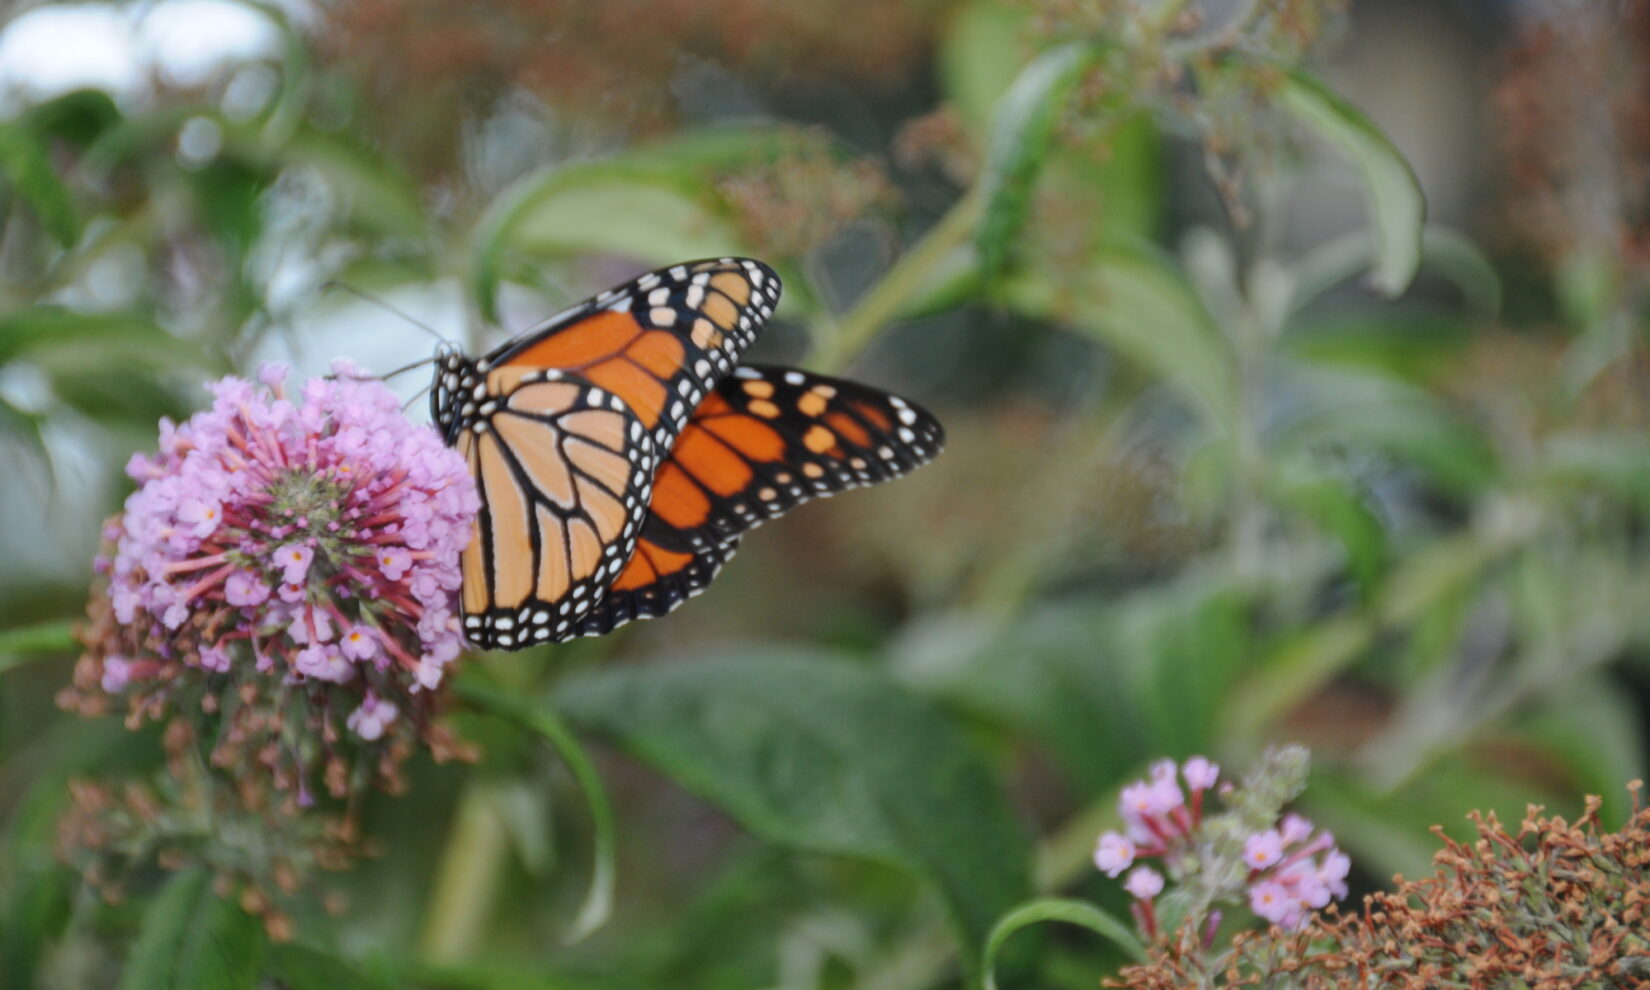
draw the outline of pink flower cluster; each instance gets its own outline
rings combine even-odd
[[[1291,813],[1284,816],[1278,827],[1250,835],[1244,843],[1243,860],[1251,871],[1248,878],[1249,904],[1256,914],[1271,922],[1292,930],[1301,927],[1312,912],[1347,894],[1346,878],[1350,868],[1350,857],[1336,848],[1331,834],[1314,828],[1307,819]]]
[[[1156,857],[1172,862],[1190,846],[1192,837],[1202,821],[1205,792],[1216,785],[1219,774],[1219,766],[1198,755],[1179,767],[1171,760],[1162,760],[1153,765],[1149,779],[1132,783],[1122,790],[1119,800],[1119,812],[1125,823],[1125,833],[1109,832],[1101,834],[1094,858],[1096,867],[1115,878],[1139,858]],[[1179,785],[1182,776],[1190,793],[1190,802]],[[1150,886],[1148,881],[1135,879],[1134,883]]]
[[[480,504],[466,465],[432,430],[405,419],[394,395],[377,380],[358,380],[349,366],[338,366],[335,379],[311,379],[301,388],[301,404],[286,397],[284,368],[265,367],[260,385],[230,377],[213,385],[214,404],[179,427],[163,420],[158,456],[134,455],[127,471],[139,484],[110,533],[117,550],[106,566],[115,621],[145,630],[149,655],[103,657],[101,687],[113,694],[141,684],[175,662],[212,674],[226,674],[245,666],[299,683],[350,685],[355,706],[347,724],[360,738],[375,739],[398,717],[394,697],[436,687],[464,644],[454,613],[459,561]]]
[[[1093,858],[1097,868],[1114,878],[1129,870],[1123,886],[1135,898],[1134,913],[1148,934],[1156,934],[1152,901],[1165,887],[1165,877],[1152,867],[1133,865],[1141,858],[1159,858],[1173,874],[1187,854],[1210,855],[1204,841],[1205,795],[1219,783],[1219,766],[1198,755],[1179,766],[1167,759],[1153,765],[1148,779],[1132,783],[1121,791],[1118,810],[1125,824],[1124,832],[1109,831],[1100,835]],[[1345,895],[1350,859],[1336,848],[1332,837],[1296,814],[1285,814],[1277,826],[1249,835],[1243,843],[1242,860],[1248,871],[1244,882],[1251,908],[1263,919],[1290,928],[1298,928],[1312,912]],[[1232,785],[1225,784],[1219,793],[1226,794]]]

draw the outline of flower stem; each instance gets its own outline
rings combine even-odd
[[[76,644],[73,636],[74,622],[66,620],[58,620],[0,632],[0,672],[23,665],[32,661],[74,651]]]
[[[835,325],[817,336],[816,352],[810,364],[826,371],[838,371],[851,361],[870,341],[923,288],[935,269],[943,263],[953,250],[965,242],[976,226],[983,208],[983,198],[976,187],[965,192],[910,250],[901,255],[878,283]]]
[[[438,963],[459,961],[474,954],[489,921],[507,849],[507,836],[504,824],[493,807],[492,796],[483,782],[471,781],[462,796],[439,863],[420,942],[422,958]]]

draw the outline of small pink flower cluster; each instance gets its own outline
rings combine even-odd
[[[1138,858],[1159,857],[1171,862],[1190,845],[1191,838],[1201,823],[1205,793],[1218,781],[1219,767],[1201,756],[1191,758],[1179,769],[1172,760],[1163,760],[1153,765],[1148,780],[1137,781],[1121,790],[1119,812],[1125,823],[1125,833],[1109,832],[1101,834],[1094,858],[1096,867],[1115,878]],[[1149,887],[1152,881],[1133,878],[1154,872],[1142,866],[1131,875],[1130,883]],[[1191,793],[1189,803],[1179,784],[1181,775]]]
[[[1205,793],[1218,783],[1219,766],[1199,755],[1178,766],[1171,760],[1160,760],[1152,766],[1149,778],[1127,785],[1119,796],[1119,812],[1125,824],[1125,833],[1107,831],[1101,835],[1093,858],[1097,868],[1115,878],[1141,858],[1156,857],[1173,866],[1192,846],[1203,817]],[[1142,928],[1154,934],[1156,925],[1151,903],[1166,885],[1163,875],[1148,866],[1136,866],[1124,881],[1124,888],[1137,899],[1134,909]],[[1182,778],[1190,792],[1190,802],[1179,784]]]
[[[1143,929],[1154,936],[1156,927],[1152,901],[1165,888],[1165,876],[1150,867],[1133,865],[1141,858],[1159,857],[1172,874],[1190,853],[1206,856],[1210,852],[1204,846],[1205,794],[1218,785],[1219,766],[1197,755],[1178,767],[1171,759],[1154,763],[1148,778],[1123,788],[1118,803],[1125,827],[1123,832],[1108,831],[1100,835],[1093,858],[1097,868],[1114,878],[1129,870],[1123,886],[1135,899],[1134,912]],[[1302,926],[1312,912],[1345,895],[1350,859],[1336,848],[1331,834],[1315,830],[1305,818],[1287,813],[1278,826],[1247,836],[1241,856],[1249,871],[1244,881],[1252,909],[1262,918],[1290,929]],[[1225,796],[1233,785],[1223,784],[1218,792]]]
[[[1350,857],[1336,848],[1331,833],[1315,829],[1307,819],[1292,813],[1284,815],[1278,827],[1250,835],[1244,843],[1243,860],[1251,871],[1248,878],[1249,903],[1256,915],[1293,931],[1305,924],[1312,912],[1347,895],[1346,878],[1350,869]]]
[[[346,723],[362,739],[377,740],[400,713],[395,699],[436,687],[464,644],[454,613],[460,556],[480,504],[465,463],[430,430],[405,418],[393,393],[376,380],[357,380],[351,367],[340,365],[335,379],[312,379],[301,388],[301,405],[286,398],[285,368],[267,367],[260,372],[261,385],[229,377],[213,385],[214,405],[179,427],[163,420],[159,455],[134,455],[127,471],[139,484],[109,534],[117,549],[106,567],[114,621],[142,631],[147,655],[103,655],[100,684],[110,694],[153,683],[178,662],[207,674],[228,674],[242,665],[300,684],[349,685],[355,706]]]

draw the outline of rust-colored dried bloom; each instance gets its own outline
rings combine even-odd
[[[1509,51],[1495,96],[1501,155],[1507,179],[1505,216],[1519,242],[1554,263],[1581,249],[1612,255],[1641,280],[1650,277],[1650,6],[1640,3],[1599,2],[1544,11],[1533,5],[1519,43]]]
[[[1127,0],[1020,0],[1031,11],[1033,30],[1047,41],[1104,38],[1112,41],[1078,88],[1062,122],[1063,140],[1081,152],[1104,159],[1119,128],[1143,108],[1185,123],[1203,138],[1207,171],[1238,224],[1248,220],[1240,192],[1244,172],[1291,146],[1295,129],[1285,116],[1271,109],[1282,66],[1299,63],[1330,35],[1349,5],[1348,0],[1266,0],[1233,6],[1222,20],[1203,22],[1195,9],[1166,24],[1159,19],[1160,5]],[[1231,53],[1259,54],[1265,59],[1228,60]]]
[[[1599,798],[1589,797],[1584,815],[1573,824],[1531,806],[1517,834],[1509,834],[1494,816],[1473,815],[1478,839],[1469,843],[1455,842],[1436,829],[1445,846],[1434,858],[1439,870],[1427,879],[1399,882],[1396,890],[1367,897],[1362,915],[1322,914],[1299,932],[1247,932],[1219,952],[1203,952],[1191,938],[1156,947],[1150,964],[1125,968],[1112,986],[1147,990],[1257,986],[1311,990],[1382,987],[1403,990],[1527,987],[1542,990],[1577,987],[1650,987],[1650,808],[1639,807],[1640,782],[1633,782],[1634,815],[1619,832],[1604,832],[1598,823]]]
[[[786,136],[785,148],[773,161],[728,174],[718,182],[718,190],[731,206],[745,241],[764,257],[799,260],[852,225],[893,209],[900,197],[879,162],[870,158],[846,158],[822,132],[800,131]]]
[[[295,814],[273,804],[249,809],[232,781],[204,769],[184,748],[186,732],[167,732],[172,755],[169,770],[146,781],[71,781],[68,807],[58,823],[57,853],[110,903],[120,903],[133,883],[155,866],[171,872],[199,866],[212,872],[224,896],[233,896],[246,912],[260,918],[273,939],[291,938],[293,908],[316,870],[343,870],[366,852],[353,825],[343,816],[313,813]]]
[[[347,0],[329,9],[329,29],[321,42],[322,58],[360,83],[368,104],[397,107],[412,93],[424,112],[381,114],[368,123],[395,131],[395,144],[415,145],[429,157],[447,159],[453,152],[451,135],[461,117],[486,112],[492,102],[511,92],[528,92],[554,109],[559,119],[578,118],[607,135],[657,131],[675,121],[684,69],[709,64],[762,84],[819,75],[860,86],[885,86],[917,73],[949,0],[886,0],[869,4],[848,0],[498,0],[484,3],[453,3],[448,0]]]

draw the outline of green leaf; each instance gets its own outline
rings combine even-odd
[[[958,7],[944,30],[938,50],[938,73],[946,101],[957,109],[965,126],[977,136],[984,137],[988,133],[993,111],[1006,91],[1012,86],[1025,60],[1024,31],[1027,13],[997,0],[974,0]]]
[[[144,913],[143,925],[123,973],[119,990],[193,990],[199,988],[238,990],[255,987],[260,979],[266,941],[261,923],[235,905],[220,899],[212,889],[212,877],[206,870],[196,869],[175,875]]]
[[[1420,266],[1436,272],[1454,283],[1470,307],[1486,315],[1498,315],[1501,307],[1502,289],[1500,278],[1492,264],[1468,238],[1453,229],[1428,224],[1421,233]],[[1343,281],[1367,269],[1374,260],[1375,245],[1365,233],[1354,232],[1315,248],[1293,265],[1293,285],[1288,310],[1295,313]]]
[[[38,361],[47,350],[73,351],[77,359],[91,359],[119,348],[119,361],[127,361],[134,352],[147,352],[157,364],[176,361],[192,353],[187,346],[142,315],[119,313],[88,313],[55,306],[36,306],[17,309],[0,315],[0,365],[25,357]]]
[[[976,234],[983,269],[989,274],[997,271],[1007,258],[1009,244],[1024,223],[1030,207],[1032,188],[1049,158],[1061,111],[1068,95],[1102,51],[1098,46],[1085,42],[1070,42],[1042,53],[1026,65],[996,106],[979,187],[985,206]]]
[[[548,741],[565,763],[584,793],[591,814],[594,833],[594,859],[590,884],[584,901],[567,938],[569,942],[579,941],[602,926],[611,914],[615,881],[615,829],[613,813],[599,774],[581,745],[555,712],[547,706],[533,704],[501,690],[470,680],[460,680],[457,686],[459,695],[479,709],[510,720]]]
[[[393,990],[397,986],[393,981],[370,975],[353,962],[321,948],[298,944],[275,944],[268,948],[268,974],[281,982],[287,990]]]
[[[1570,680],[1543,699],[1535,709],[1519,721],[1520,733],[1560,761],[1573,777],[1575,791],[1602,796],[1611,817],[1618,822],[1625,819],[1630,807],[1624,785],[1631,780],[1645,778],[1644,723],[1629,694],[1606,672],[1597,672]]]
[[[280,152],[278,158],[284,164],[308,166],[316,170],[343,201],[352,219],[371,230],[408,238],[422,238],[428,229],[417,185],[391,161],[352,141],[311,129],[303,129]]]
[[[29,131],[35,134],[60,138],[82,149],[89,145],[120,122],[123,117],[111,96],[102,89],[80,89],[40,102],[29,108],[22,120]]]
[[[72,247],[79,238],[80,224],[70,193],[54,172],[45,146],[39,137],[18,124],[0,122],[0,173],[21,199],[29,205],[47,232],[65,248]]]
[[[1389,297],[1399,295],[1412,281],[1421,259],[1425,201],[1419,182],[1408,162],[1386,136],[1361,112],[1314,76],[1296,67],[1269,66],[1282,71],[1277,90],[1279,104],[1353,162],[1363,180],[1371,225],[1374,261],[1373,284]]]
[[[32,990],[36,985],[37,969],[43,950],[62,933],[70,917],[70,894],[77,879],[73,871],[60,867],[29,870],[15,880],[4,914],[0,916],[0,985],[15,990]]]
[[[1498,481],[1497,455],[1486,436],[1441,403],[1429,392],[1386,375],[1337,369],[1327,365],[1281,358],[1274,364],[1274,376],[1298,389],[1297,408],[1271,437],[1276,450],[1309,458],[1326,446],[1339,450],[1360,449],[1380,452],[1427,471],[1438,484],[1462,493],[1476,493]]]
[[[1604,490],[1637,503],[1643,511],[1650,512],[1650,440],[1637,433],[1578,432],[1554,436],[1547,441],[1540,452],[1534,472],[1537,478],[1557,488],[1572,490]]]
[[[798,850],[851,856],[896,865],[935,883],[962,939],[967,970],[979,973],[981,948],[995,918],[1029,891],[1028,843],[987,769],[955,725],[881,674],[829,653],[777,648],[712,659],[678,659],[645,668],[611,669],[568,681],[558,696],[569,719],[604,735],[724,810],[761,839]]]
[[[1238,391],[1235,355],[1194,290],[1169,260],[1144,244],[1112,244],[1100,250],[1088,270],[1078,280],[1057,284],[1029,271],[1011,278],[1004,287],[1005,299],[1018,310],[1040,318],[1063,319],[1156,374],[1183,393],[1219,433],[1235,414]]]
[[[1146,962],[1146,951],[1131,927],[1097,906],[1082,901],[1058,898],[1043,898],[1019,905],[1001,917],[993,927],[987,941],[984,956],[985,990],[998,990],[993,967],[998,953],[1011,936],[1030,925],[1053,921],[1077,925],[1110,940],[1137,962]]]
[[[617,254],[660,265],[688,259],[737,253],[741,241],[724,207],[714,195],[713,177],[716,171],[771,160],[786,147],[781,136],[753,130],[723,129],[685,135],[666,143],[638,148],[615,158],[546,169],[523,177],[497,198],[478,223],[472,239],[470,286],[474,303],[485,320],[497,321],[497,286],[523,261],[601,253]]]
[[[1362,495],[1344,480],[1301,466],[1297,470],[1279,473],[1274,482],[1273,498],[1305,515],[1340,542],[1351,571],[1366,595],[1374,592],[1387,561],[1386,535],[1383,526]]]

